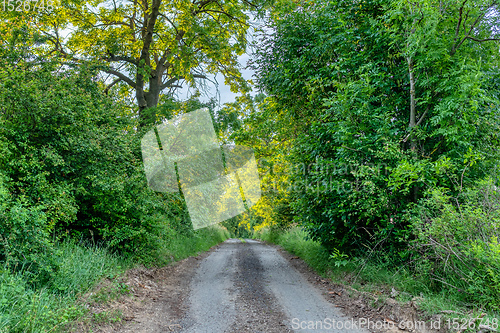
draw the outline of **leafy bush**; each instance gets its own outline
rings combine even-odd
[[[58,72],[58,64],[47,63],[34,68],[19,69],[9,65],[0,69],[0,102],[3,107],[0,116],[0,169],[4,175],[2,182],[4,196],[11,197],[2,200],[2,211],[9,223],[4,224],[2,235],[11,235],[1,243],[3,254],[7,246],[19,252],[17,256],[30,261],[29,252],[38,252],[41,247],[47,248],[51,240],[67,236],[103,241],[114,249],[142,258],[152,255],[160,237],[169,237],[163,230],[167,228],[186,229],[188,220],[180,196],[157,194],[148,188],[143,172],[140,148],[140,133],[133,129],[134,123],[125,113],[125,106],[101,93],[93,71],[83,69],[78,71],[69,69]]]
[[[493,180],[489,179],[479,183],[476,187],[466,190],[457,197],[450,196],[444,189],[434,189],[428,199],[423,200],[419,206],[414,209],[418,212],[420,218],[414,220],[413,226],[416,237],[413,243],[414,248],[417,253],[415,270],[417,274],[432,281],[433,290],[450,289],[458,294],[463,301],[471,301],[484,304],[493,309],[500,310],[500,249],[499,241],[500,233],[500,191]]]
[[[86,314],[86,310],[79,301],[78,297],[86,293],[102,278],[117,276],[133,262],[116,255],[112,255],[108,248],[79,244],[70,240],[60,243],[53,244],[51,257],[54,265],[57,269],[50,272],[50,278],[43,284],[34,284],[29,281],[41,281],[30,265],[24,265],[14,271],[6,264],[0,265],[0,332],[12,333],[23,332],[43,332],[64,331],[66,325]],[[161,261],[152,261],[151,256],[144,257],[144,262],[157,265],[174,260],[179,260],[191,255],[195,255],[223,241],[229,237],[227,230],[219,226],[212,226],[207,228],[197,230],[191,235],[184,235],[171,231],[167,238],[163,239],[160,247],[156,249]]]
[[[0,261],[12,270],[17,270],[27,265],[30,267],[30,271],[36,276],[46,276],[51,273],[54,267],[51,257],[54,252],[52,243],[49,237],[47,218],[41,206],[31,207],[21,200],[15,201],[7,190],[4,178],[0,175]]]

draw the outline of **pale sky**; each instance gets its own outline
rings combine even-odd
[[[220,106],[228,102],[234,102],[237,94],[231,92],[229,86],[224,84],[224,79],[222,74],[218,74],[215,79],[218,84],[218,93],[215,84],[207,81],[207,84],[210,89],[206,92],[201,92],[200,100],[207,101],[212,97],[214,97],[220,101]],[[261,28],[263,21],[256,20],[250,14],[250,21],[253,28],[249,28],[247,36],[248,36],[249,45],[246,53],[239,57],[238,60],[242,67],[241,71],[242,75],[245,80],[251,80],[255,81],[254,75],[254,71],[249,69],[245,69],[250,58],[251,51],[250,43],[254,41],[255,32],[254,31],[255,28]],[[178,91],[178,95],[179,99],[184,100],[194,93],[194,89],[190,90],[186,87]],[[213,75],[209,80],[214,81]],[[252,94],[256,93],[255,86]]]
[[[219,101],[221,106],[225,103],[230,102],[234,102],[235,98],[238,95],[232,92],[231,93],[229,86],[224,84],[224,78],[222,74],[218,74],[215,79],[218,84],[218,93],[215,85],[211,82],[207,82],[208,87],[210,88],[208,92],[203,92],[202,90],[200,98],[203,101],[208,101],[211,97],[215,97]],[[255,81],[253,77],[254,71],[249,69],[245,69],[245,68],[250,57],[250,55],[246,53],[238,58],[239,63],[241,64],[243,68],[241,71],[242,75],[245,80],[253,79]],[[196,91],[185,87],[178,91],[178,95],[179,99],[184,100],[186,99]],[[209,80],[214,81],[213,75]]]

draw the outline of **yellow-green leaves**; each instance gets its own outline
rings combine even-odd
[[[74,64],[93,64],[120,81],[119,85],[127,85],[136,97],[140,112],[146,108],[156,106],[163,90],[175,87],[185,81],[193,85],[208,74],[222,73],[233,91],[248,91],[248,84],[241,78],[237,56],[242,54],[246,47],[246,34],[249,18],[245,11],[250,8],[248,2],[204,1],[125,0],[121,1],[102,0],[72,1],[63,1],[56,9],[57,17],[40,16],[36,22],[47,37],[50,50],[44,49],[46,53],[59,56]]]

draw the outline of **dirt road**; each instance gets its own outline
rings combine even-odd
[[[214,249],[195,258],[189,258],[167,267],[153,270],[137,270],[129,274],[127,283],[132,291],[132,295],[126,299],[117,301],[108,308],[93,309],[94,312],[102,311],[119,310],[126,320],[115,324],[92,326],[92,332],[198,332],[202,333],[245,332],[367,332],[369,331],[356,326],[357,320],[342,314],[340,308],[332,300],[332,292],[328,292],[332,286],[307,269],[304,263],[277,248],[254,240],[244,240],[230,239]],[[346,308],[355,301],[348,299],[341,307]],[[364,304],[361,309],[366,309]]]
[[[323,295],[283,258],[275,248],[254,240],[241,241],[233,239],[227,241],[201,263],[191,284],[187,315],[181,322],[182,332],[285,332],[302,331],[301,326],[305,328],[309,322],[324,321],[328,318],[334,321],[349,321],[350,319],[342,315],[339,310],[326,300]],[[362,332],[362,330],[349,330],[349,332]],[[313,330],[319,332],[325,330]]]

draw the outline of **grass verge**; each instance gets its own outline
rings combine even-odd
[[[127,292],[119,282],[119,277],[123,275],[126,270],[136,266],[137,262],[111,253],[106,249],[95,246],[87,246],[74,242],[68,241],[58,245],[54,258],[58,268],[44,284],[30,283],[35,280],[29,267],[20,267],[13,270],[8,268],[4,265],[0,267],[0,333],[37,332],[66,332],[69,324],[90,315],[85,305],[79,302],[79,297],[90,291],[101,279],[108,278],[111,282],[112,287],[101,290],[93,298],[105,302],[119,295]],[[169,256],[169,261],[179,260],[206,250],[228,238],[229,234],[227,230],[218,226],[196,230],[192,235],[173,237],[165,241],[165,249]],[[97,318],[101,320],[120,320],[115,313],[112,318]]]

